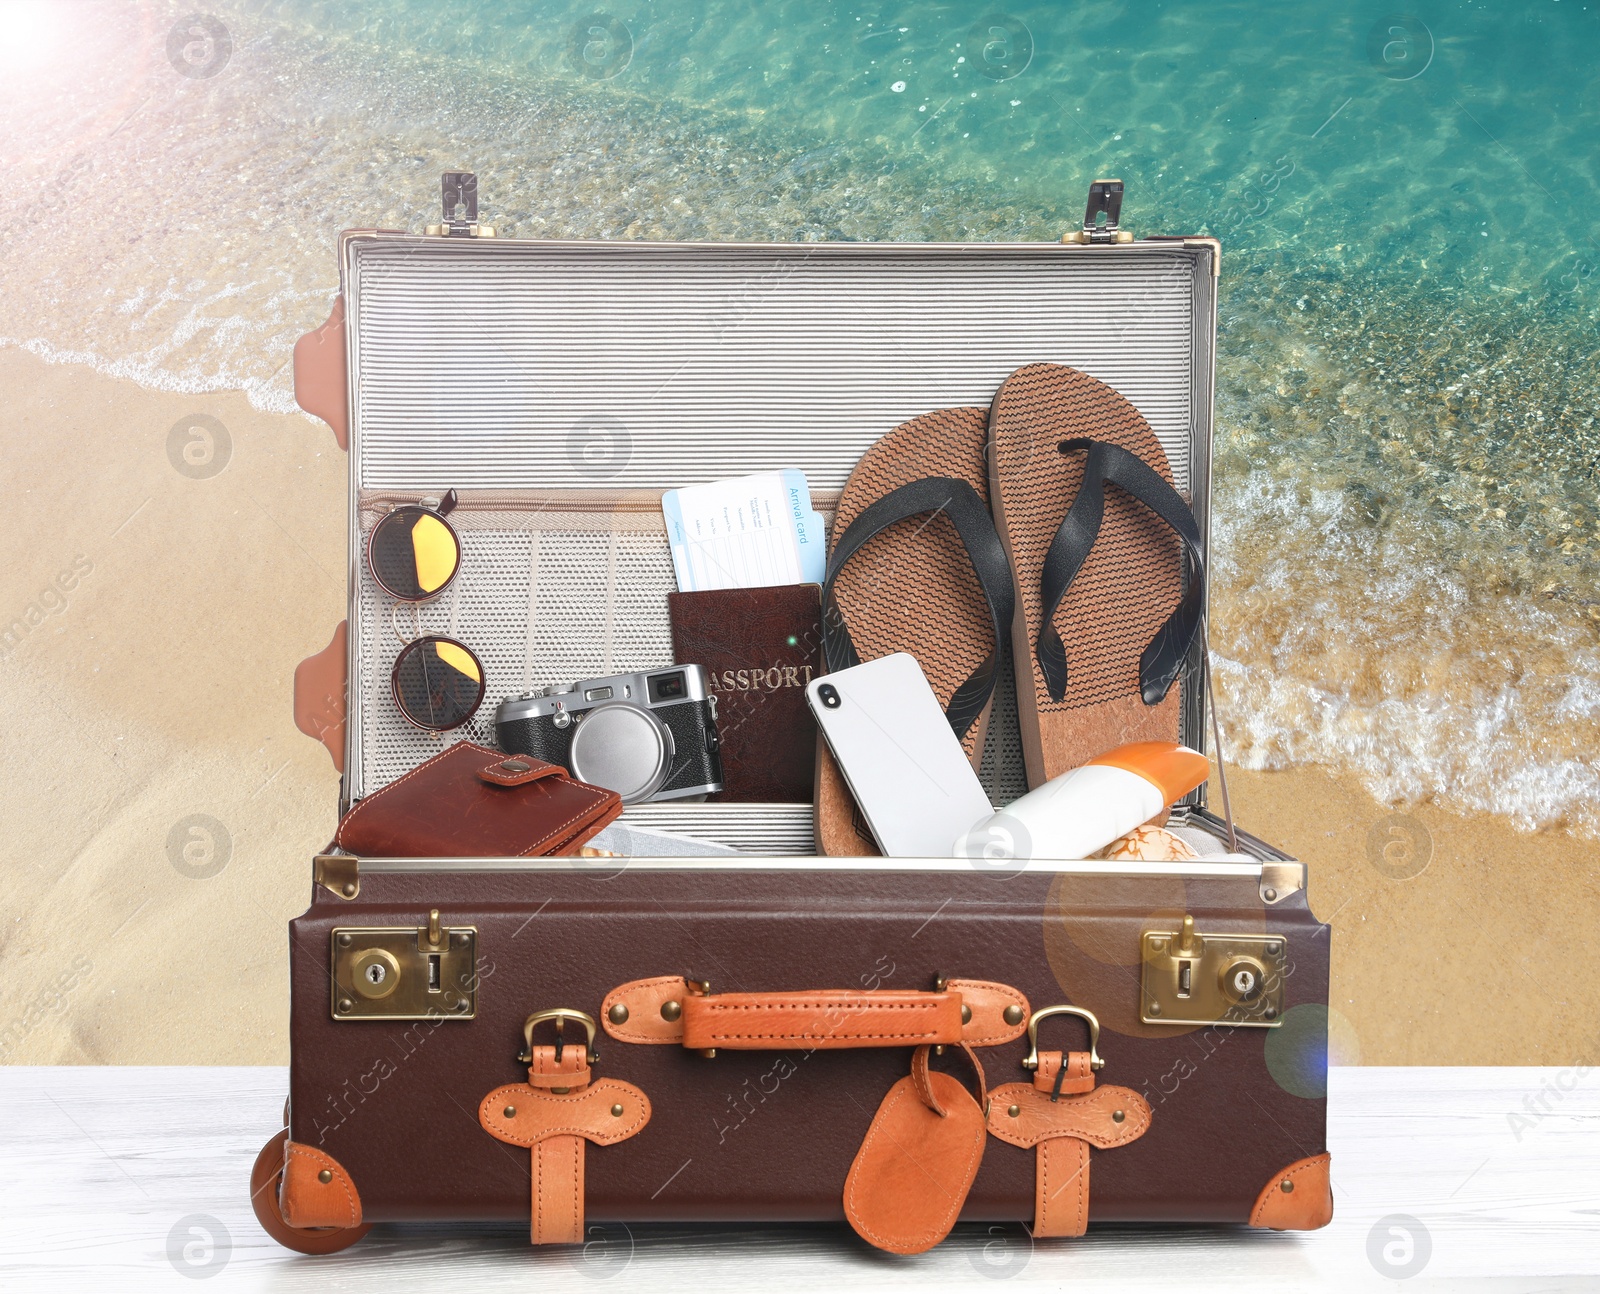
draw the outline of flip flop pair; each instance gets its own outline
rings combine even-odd
[[[922,415],[887,433],[864,455],[839,498],[823,595],[825,659],[831,671],[901,650],[916,657],[975,769],[982,756],[1007,637],[1013,653],[1021,734],[1030,788],[1128,741],[1179,739],[1179,697],[1172,687],[1188,659],[1204,603],[1199,530],[1188,504],[1176,490],[1166,454],[1146,421],[1124,397],[1099,380],[1063,365],[1035,364],[1018,369],[1002,384],[989,409],[959,408]],[[819,742],[816,821],[817,852],[831,856],[873,856],[873,839],[826,747]]]

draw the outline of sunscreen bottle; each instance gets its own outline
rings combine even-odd
[[[978,859],[1085,859],[1164,811],[1208,778],[1208,760],[1200,753],[1174,742],[1154,741],[1123,745],[1055,778],[1023,796],[995,815],[982,821],[956,841],[954,856]]]

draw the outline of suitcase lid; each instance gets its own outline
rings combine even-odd
[[[700,244],[500,239],[459,206],[463,177],[446,175],[447,220],[425,235],[351,230],[340,237],[350,479],[350,622],[343,800],[348,805],[438,750],[440,738],[411,729],[394,712],[387,677],[400,637],[362,562],[363,531],[389,503],[460,491],[463,566],[452,593],[422,611],[422,627],[468,641],[486,665],[488,692],[476,719],[444,740],[491,738],[495,703],[532,685],[671,663],[665,611],[650,625],[648,606],[674,584],[658,517],[661,490],[765,470],[801,467],[824,513],[866,447],[903,420],[935,408],[988,404],[1001,380],[1023,362],[1067,363],[1105,381],[1135,404],[1158,436],[1207,536],[1219,245],[1211,238],[1135,239],[1119,228],[1120,182],[1097,182],[1083,227],[1060,242],[1000,244]],[[809,852],[809,807],[640,805],[629,812],[640,824],[704,835],[710,811],[729,844],[776,852]],[[1197,672],[1184,674],[1183,739],[1204,750]],[[1026,788],[990,787],[1002,800]]]

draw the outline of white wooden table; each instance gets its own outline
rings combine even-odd
[[[338,1256],[311,1259],[280,1249],[257,1226],[246,1195],[253,1156],[279,1126],[287,1074],[276,1068],[0,1068],[0,1286],[9,1291],[162,1289],[313,1290],[429,1291],[653,1289],[802,1291],[880,1286],[1129,1289],[1175,1291],[1224,1286],[1236,1290],[1391,1288],[1412,1267],[1408,1288],[1600,1289],[1600,1069],[1340,1069],[1330,1075],[1330,1133],[1336,1200],[1335,1221],[1319,1233],[1282,1235],[1235,1228],[1096,1227],[1080,1240],[1032,1243],[1024,1228],[962,1227],[934,1253],[908,1259],[873,1252],[842,1227],[610,1226],[582,1251],[533,1250],[520,1227],[382,1226]]]

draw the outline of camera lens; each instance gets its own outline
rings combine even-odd
[[[839,708],[841,704],[841,699],[835,687],[829,684],[823,683],[818,688],[818,695],[823,705],[828,708]]]

